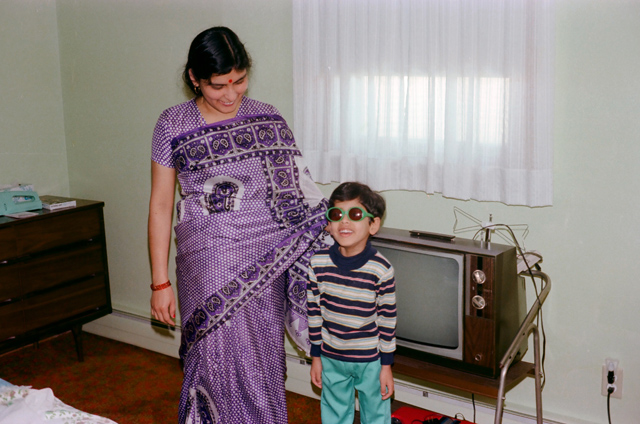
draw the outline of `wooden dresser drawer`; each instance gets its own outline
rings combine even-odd
[[[17,335],[22,334],[25,330],[24,321],[25,323],[23,307],[19,304],[12,303],[14,304],[0,304],[0,342]]]
[[[25,293],[26,287],[20,279],[20,268],[19,264],[14,264],[10,265],[0,265],[0,306],[8,300],[21,297]],[[0,321],[1,324],[4,321]]]
[[[22,266],[21,275],[21,280],[27,284],[30,292],[35,292],[56,286],[62,283],[99,274],[104,271],[102,257],[103,252],[100,244],[95,243],[81,246],[82,247],[60,251],[37,258]]]
[[[0,303],[10,299],[18,299],[30,293],[38,292],[64,283],[99,274],[104,272],[102,245],[96,242],[85,244],[75,248],[59,250],[45,255],[41,255],[28,261],[22,261],[0,267]]]
[[[101,231],[100,211],[97,209],[90,209],[71,214],[60,213],[58,216],[53,216],[49,219],[36,221],[27,226],[16,226],[19,231],[19,236],[16,242],[16,250],[17,256],[21,256],[89,239],[100,237]]]
[[[25,330],[28,331],[58,323],[66,319],[81,315],[105,306],[108,302],[108,298],[103,275],[73,285],[54,290],[45,294],[27,299],[23,302],[25,326]]]
[[[14,226],[13,227],[0,228],[0,264],[5,260],[16,256],[17,247],[16,242],[17,238]]]

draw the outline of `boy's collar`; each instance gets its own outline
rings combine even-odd
[[[366,264],[378,251],[370,244],[372,243],[368,239],[365,248],[357,255],[346,257],[340,253],[338,244],[334,243],[329,249],[329,255],[335,265],[342,269],[348,270],[352,270],[360,268]]]

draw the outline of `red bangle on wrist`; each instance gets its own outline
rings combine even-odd
[[[152,291],[158,291],[162,290],[171,286],[170,280],[165,283],[157,285],[151,284],[151,286],[150,286]]]

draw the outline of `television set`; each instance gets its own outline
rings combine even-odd
[[[527,313],[524,279],[518,276],[516,248],[512,246],[455,237],[449,239],[437,237],[417,237],[407,230],[383,228],[372,239],[373,246],[390,261],[395,270],[397,307],[396,354],[484,376],[495,377],[500,373],[499,362],[514,340]],[[514,363],[521,359],[528,347],[526,338],[520,347]]]

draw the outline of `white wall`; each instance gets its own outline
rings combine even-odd
[[[31,0],[2,0],[0,4],[0,186],[19,183],[30,184],[41,194],[68,195],[69,189],[67,159],[65,147],[62,94],[61,90],[55,1]]]
[[[70,194],[105,201],[110,268],[114,308],[148,317],[149,269],[146,241],[146,222],[149,185],[149,148],[152,128],[161,110],[185,99],[179,77],[189,43],[198,31],[220,23],[232,27],[246,43],[256,62],[249,95],[276,105],[290,122],[292,118],[291,0],[256,1],[243,0],[165,0],[19,1],[0,2],[0,55],[29,58],[9,64],[0,61],[0,120],[1,124],[0,181],[34,176],[42,186],[64,192],[67,188],[63,146],[66,141]],[[640,415],[639,388],[640,308],[635,307],[640,253],[637,189],[640,127],[640,2],[619,0],[557,0],[554,206],[543,208],[514,207],[496,203],[456,200],[422,193],[397,191],[384,193],[389,205],[385,226],[450,233],[454,224],[454,205],[485,221],[491,213],[495,222],[529,225],[530,233],[524,244],[544,254],[543,270],[549,274],[554,284],[544,309],[547,381],[543,397],[545,417],[568,423],[606,423],[606,398],[600,395],[601,369],[605,357],[617,358],[624,371],[624,398],[611,400],[612,422],[634,423]],[[532,378],[527,380],[507,394],[507,408],[531,415],[534,404]],[[56,148],[50,153],[61,160],[56,164],[25,160],[29,151],[48,152],[52,138]],[[22,141],[25,130],[36,149],[28,149]],[[333,185],[320,187],[328,195]],[[427,399],[427,406],[442,406]]]

